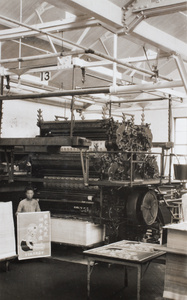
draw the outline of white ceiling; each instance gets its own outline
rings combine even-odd
[[[187,12],[184,1],[164,0],[160,1],[142,0],[133,1],[121,0],[96,0],[92,1],[80,0],[50,0],[46,1],[30,0],[0,0],[1,7],[0,18],[1,66],[1,74],[10,75],[11,90],[9,92],[4,85],[4,94],[40,92],[49,92],[65,90],[103,87],[112,85],[116,75],[116,84],[122,86],[142,84],[142,89],[135,93],[118,94],[114,96],[104,95],[88,95],[75,98],[75,107],[85,111],[101,109],[103,105],[110,100],[114,101],[146,99],[146,108],[167,107],[167,101],[150,101],[154,98],[167,97],[170,93],[179,107],[187,106],[185,81],[187,82],[186,68],[187,58]],[[143,84],[152,83],[154,88],[155,78],[141,70],[152,72],[155,66],[158,70],[158,83],[180,80],[184,86],[175,88],[143,90]],[[59,59],[58,57],[39,59],[40,55],[61,52],[82,50],[81,48],[94,50],[107,57],[84,53],[71,56],[71,65],[68,65],[68,58]],[[137,102],[121,103],[120,107],[126,110],[134,108],[141,109],[145,102]],[[25,57],[34,56],[38,59],[21,62],[11,62],[12,58]],[[51,71],[51,79],[44,83],[40,78],[42,71]],[[53,104],[58,106],[58,101],[64,104],[68,100],[70,105],[71,97],[61,97]],[[109,58],[114,58],[116,49],[116,58],[121,60],[125,65],[119,64],[115,65]],[[119,112],[119,107],[115,104],[111,110],[114,114]],[[72,62],[76,64],[74,76],[74,85],[72,81],[73,68]],[[114,45],[117,34],[117,45],[115,49]],[[183,97],[183,104],[179,99]],[[82,79],[85,72],[85,80]],[[135,14],[136,9],[140,10]],[[32,30],[33,26],[37,31]]]

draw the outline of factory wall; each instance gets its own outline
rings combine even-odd
[[[168,111],[167,107],[162,109],[153,109],[145,110],[145,123],[149,123],[153,134],[153,142],[167,142],[168,140]],[[172,109],[172,141],[174,141],[174,119],[180,117],[187,117],[187,107],[186,107],[181,108],[177,107]],[[141,117],[142,111],[130,111],[131,114],[132,112],[135,116],[135,123],[140,124],[141,124]]]
[[[145,122],[149,124],[153,135],[153,142],[167,142],[168,140],[168,111],[167,107],[162,109],[145,110]],[[174,142],[175,140],[175,133],[174,122],[175,118],[182,117],[187,117],[187,107],[179,108],[177,107],[172,109],[172,124],[171,137],[171,141]],[[135,114],[135,120],[137,124],[141,124],[141,111],[132,112],[134,111],[131,112]],[[168,157],[165,162],[165,175],[169,175],[169,157]],[[161,148],[152,148],[152,152],[159,153],[161,153]],[[156,155],[157,159],[158,166],[160,167],[161,162],[160,159],[160,155]],[[171,173],[172,178],[174,178],[174,170],[172,166]],[[173,163],[177,163],[177,162],[175,158],[173,158]],[[167,153],[166,154],[170,154],[170,151]],[[174,147],[174,151],[175,153],[175,149]]]
[[[65,116],[69,117],[69,109],[65,112],[64,108],[58,107],[37,103],[26,101],[17,101],[4,101],[3,106],[3,112],[2,133],[2,137],[9,137],[7,138],[14,137],[34,137],[39,134],[39,129],[36,124],[37,124],[37,111],[41,108],[44,120],[55,120],[55,115],[62,116],[67,115]]]
[[[153,141],[156,142],[166,142],[168,139],[168,111],[165,109],[159,109],[157,110],[146,110],[144,111],[145,117],[145,123],[151,124],[150,125],[150,126],[153,136]],[[141,117],[142,111],[132,111],[133,114],[135,114],[135,123],[140,124],[141,124]]]
[[[37,113],[38,109],[42,109],[42,114],[45,121],[55,119],[54,115],[70,117],[70,111],[63,108],[59,107],[52,106],[39,103],[35,103],[27,101],[21,101],[4,101],[3,106],[3,116],[2,133],[2,137],[33,137],[39,134],[39,129],[36,124],[37,122]],[[161,109],[145,109],[145,122],[149,124],[151,128],[153,135],[153,142],[164,142],[168,141],[168,110],[165,108]],[[173,108],[173,120],[177,117],[187,117],[187,107],[183,108]],[[135,115],[135,123],[140,125],[141,121],[141,115],[142,111],[129,111]],[[97,119],[99,115],[85,115],[85,119]],[[79,115],[75,113],[75,118],[80,119]]]

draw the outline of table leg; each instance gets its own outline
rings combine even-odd
[[[140,300],[141,284],[141,274],[142,272],[141,265],[138,265],[137,268],[137,300]]]
[[[9,271],[9,262],[8,259],[5,263],[6,272]]]
[[[91,269],[90,261],[88,258],[87,276],[87,299],[89,300],[90,298],[90,283]]]
[[[124,266],[124,287],[127,287],[128,285],[128,277],[127,268],[128,267]]]

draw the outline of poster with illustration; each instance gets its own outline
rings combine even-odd
[[[51,229],[50,216],[50,212],[46,211],[42,212],[20,213],[18,213],[17,218],[17,222],[18,244],[18,260],[30,259],[34,258],[51,256]]]

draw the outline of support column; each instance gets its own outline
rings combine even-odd
[[[171,95],[169,95],[168,110],[168,142],[171,142],[173,139],[173,126],[172,109],[172,100]],[[169,183],[171,183],[171,179],[172,165],[173,152],[173,148],[171,148],[171,151],[169,161]]]
[[[117,57],[117,34],[114,34],[113,49],[113,56],[115,60]],[[116,76],[117,68],[117,64],[115,61],[113,64],[113,85],[115,88],[116,84]]]
[[[70,137],[74,136],[73,135],[74,119],[74,97],[72,94],[71,107],[71,122],[70,133]],[[74,91],[75,85],[75,66],[73,66],[72,82],[72,88]]]
[[[172,140],[172,132],[173,134],[172,129],[173,129],[172,122],[172,99],[170,94],[169,96],[168,111],[168,142],[171,142]]]
[[[22,22],[22,18],[23,12],[22,13],[23,7],[23,5],[22,0],[20,0],[20,24]],[[21,37],[19,40],[19,58],[21,58],[22,42]],[[21,62],[20,60],[18,64],[19,68],[20,70],[21,68]]]
[[[3,111],[2,113],[3,105],[3,100],[0,100],[0,138],[2,134],[2,125]],[[3,88],[4,80],[4,76],[1,76],[0,85],[0,94],[3,95]]]

